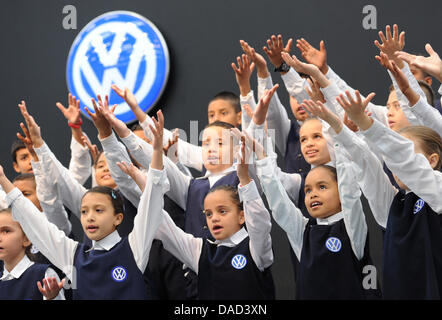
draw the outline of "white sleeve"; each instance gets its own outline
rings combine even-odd
[[[168,190],[169,185],[165,171],[150,168],[147,174],[146,185],[140,200],[137,213],[134,219],[134,225],[133,229],[128,236],[128,240],[138,267],[143,273],[148,263],[150,251],[155,234],[162,221],[162,213],[164,202],[164,193]]]
[[[247,112],[243,109],[244,105],[249,105],[249,106],[253,112],[256,108],[256,102],[254,98],[254,93],[252,89],[246,96],[241,96],[240,94],[240,103],[242,111],[242,125],[241,123],[242,128],[248,128],[252,119],[248,116]]]
[[[87,146],[83,146],[72,136],[70,145],[71,153],[71,159],[69,165],[69,171],[75,180],[76,179],[80,184],[84,185],[91,174],[91,156],[89,150]]]
[[[411,111],[422,124],[423,125],[428,127],[432,129],[438,133],[442,138],[442,116],[439,111],[427,103],[426,98],[419,97],[421,98],[418,101],[414,106],[408,107]]]
[[[45,183],[51,182],[56,185],[58,195],[64,205],[74,214],[80,219],[80,212],[81,200],[84,194],[87,190],[71,176],[69,170],[64,167],[50,150],[45,142],[40,148],[34,148],[35,151],[40,161],[42,170],[45,174]]]
[[[7,200],[12,209],[13,219],[19,222],[24,232],[28,238],[50,262],[65,273],[69,279],[73,279],[71,274],[65,270],[72,270],[75,253],[78,243],[65,235],[63,231],[59,230],[54,224],[50,223],[44,215],[33,205],[31,201],[24,196],[18,188],[15,188],[7,194]]]
[[[6,199],[6,194],[4,190],[3,190],[1,186],[0,187],[0,210],[6,209],[8,206]]]
[[[311,99],[305,90],[306,87],[310,88],[307,80],[302,78],[293,68],[290,68],[288,72],[280,75],[290,96],[294,97],[300,104],[305,100]]]
[[[69,237],[72,227],[71,223],[68,218],[68,215],[65,209],[61,200],[58,196],[56,188],[50,181],[44,181],[46,177],[41,169],[40,161],[35,162],[31,159],[31,164],[33,168],[34,176],[35,176],[36,188],[37,197],[40,203],[42,209],[46,216],[49,221],[55,225],[61,230]]]
[[[123,144],[118,141],[116,136],[112,131],[111,135],[103,139],[99,139],[103,148],[104,153],[109,170],[112,177],[117,185],[119,189],[128,200],[137,208],[140,200],[141,192],[138,186],[132,178],[121,170],[116,163],[118,162],[125,161],[127,164],[132,162],[126,149]]]
[[[344,222],[350,241],[352,249],[355,255],[359,260],[363,258],[367,234],[367,226],[363,209],[362,204],[360,199],[361,195],[361,191],[358,187],[355,173],[354,173],[350,159],[344,148],[340,148],[339,144],[335,144],[336,167],[338,179],[338,184],[339,196],[341,204],[341,208],[344,218]]]
[[[370,149],[364,140],[358,136],[344,125],[340,133],[334,136],[335,141],[351,155],[351,160],[356,167],[354,171],[357,176],[357,182],[368,202],[374,217],[376,221],[381,227],[385,229],[387,223],[389,211],[392,202],[397,192],[397,190],[391,183],[387,175],[383,170],[383,166],[376,155]]]
[[[201,172],[203,168],[202,156],[202,152],[201,147],[193,144],[189,143],[181,138],[178,139],[177,153],[181,163],[188,167],[193,168]],[[152,119],[150,117],[146,117],[145,121],[140,124],[144,131],[146,136],[151,140],[153,140],[153,137],[148,125],[154,126]],[[164,129],[163,144],[167,144],[169,140],[173,138],[173,133],[166,129]]]
[[[287,139],[290,131],[291,125],[291,121],[284,106],[282,105],[276,91],[270,101],[268,110],[266,118],[267,123],[268,131],[272,130],[273,134],[269,134],[272,138],[273,142],[282,155],[285,155],[286,149]],[[264,79],[258,78],[258,97],[263,94],[265,90],[269,90],[273,87],[273,83],[270,75]]]
[[[249,184],[242,186],[238,185],[238,191],[240,199],[243,204],[245,221],[250,240],[250,249],[252,257],[259,270],[262,271],[273,264],[273,258],[272,243],[270,234],[271,228],[271,218],[269,213],[265,207],[257,189],[255,182],[252,180]]]
[[[274,219],[278,224],[287,234],[288,239],[298,259],[300,260],[303,242],[303,236],[308,219],[304,217],[301,212],[293,203],[288,196],[279,179],[276,177],[273,165],[271,163],[272,159],[267,157],[257,162],[257,172],[259,177],[271,211]]]
[[[381,152],[385,162],[389,169],[413,192],[425,201],[437,214],[442,214],[442,199],[440,196],[442,193],[442,172],[432,169],[426,157],[422,154],[416,154],[414,150],[414,143],[390,129],[383,126],[375,120],[373,124],[369,129],[362,132],[366,139],[377,146],[378,150]]]
[[[176,226],[176,225],[167,212],[163,210],[163,217],[162,222],[154,238],[161,240],[165,249],[186,265],[196,273],[198,274],[198,266],[202,248],[202,243],[203,239],[194,237],[192,234],[186,233],[180,228]]]

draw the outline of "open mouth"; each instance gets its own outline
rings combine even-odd
[[[396,123],[393,121],[388,121],[388,124],[390,128]]]
[[[311,203],[310,206],[311,209],[314,210],[320,207],[321,205],[322,207],[322,203],[318,201],[315,201]]]
[[[308,157],[312,157],[317,155],[319,151],[317,150],[308,150],[306,153],[306,154]]]
[[[103,181],[105,179],[110,179],[111,177],[111,175],[109,174],[105,174],[107,175],[103,175],[102,177]]]
[[[91,226],[87,226],[87,229],[89,233],[93,233],[97,231],[99,229],[97,228],[99,227],[95,226],[89,225]]]
[[[218,225],[214,225],[216,226],[213,226],[212,231],[214,234],[220,233],[222,231],[223,227]]]
[[[298,106],[297,112],[301,114],[305,114],[306,113],[305,109],[301,106],[299,108]]]

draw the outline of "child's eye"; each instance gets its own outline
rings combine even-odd
[[[213,215],[211,211],[206,211],[204,210],[203,212],[206,216],[207,218],[211,218],[212,216]]]
[[[221,208],[220,213],[224,215],[224,214],[228,213],[228,211],[224,209],[222,209]]]
[[[86,210],[81,210],[81,214],[85,214],[86,212]]]
[[[311,191],[312,190],[309,189],[305,190],[305,194],[309,194]]]
[[[323,189],[321,190],[326,189],[326,186],[324,185],[320,185],[320,189]]]

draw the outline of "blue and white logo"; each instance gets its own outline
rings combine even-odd
[[[413,213],[415,214],[417,213],[424,207],[425,203],[422,199],[418,199],[415,204],[414,206]]]
[[[106,13],[89,22],[79,33],[73,43],[69,53],[66,69],[68,89],[81,102],[81,110],[84,116],[89,117],[85,110],[85,106],[93,113],[91,98],[95,99],[98,93],[104,98],[105,94],[109,96],[109,106],[118,105],[115,111],[115,116],[126,123],[136,120],[135,116],[122,98],[112,90],[111,85],[115,84],[121,89],[128,88],[134,95],[139,105],[144,112],[149,111],[159,99],[166,84],[169,72],[169,55],[166,43],[160,32],[149,20],[135,13],[124,11],[116,11]]]
[[[247,260],[245,256],[240,254],[237,254],[232,258],[231,263],[234,268],[239,270],[245,267],[247,263]]]
[[[111,273],[113,280],[117,282],[121,282],[125,280],[127,276],[127,271],[122,266],[118,266],[114,268],[113,269]]]
[[[339,252],[341,249],[342,245],[341,240],[335,237],[331,237],[327,239],[326,244],[325,244],[327,249],[332,252]]]

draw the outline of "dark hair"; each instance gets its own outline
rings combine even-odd
[[[35,175],[32,173],[22,173],[15,177],[12,182],[20,181],[29,180],[33,181],[35,184]]]
[[[434,153],[439,154],[439,159],[437,164],[434,169],[437,170],[441,170],[442,166],[442,139],[438,133],[432,129],[424,126],[409,126],[402,128],[399,132],[400,134],[404,134],[409,135],[418,139],[421,143],[420,145],[425,154],[430,155]]]
[[[429,104],[434,107],[434,92],[430,85],[424,81],[422,80],[420,80],[418,81],[419,85],[424,92],[425,93],[428,104]]]
[[[94,168],[96,168],[98,161],[101,155],[103,154],[103,150],[99,150],[99,151],[93,165]]]
[[[239,96],[232,92],[228,91],[222,91],[215,95],[209,102],[209,105],[212,101],[219,100],[224,100],[230,103],[234,108],[236,113],[242,112],[241,111],[241,107],[240,100]]]
[[[225,191],[229,193],[231,198],[233,201],[237,206],[240,211],[244,210],[243,209],[243,203],[241,202],[237,188],[230,185],[219,185],[209,190],[209,191],[206,196],[206,197],[210,194],[217,191],[221,190]]]
[[[143,130],[144,132],[144,130],[139,123],[136,123],[134,124],[130,127],[131,132],[132,131]]]
[[[11,148],[11,154],[13,162],[17,162],[17,158],[16,160],[17,155],[16,155],[18,150],[19,151],[21,149],[26,148],[26,146],[23,141],[19,140],[16,140],[12,143]]]
[[[109,187],[105,186],[97,186],[90,189],[83,195],[82,199],[82,201],[85,196],[86,195],[90,193],[98,193],[108,195],[110,198],[115,214],[119,213],[123,213],[124,215],[124,203],[123,198],[120,193],[120,192]]]
[[[227,129],[236,128],[231,124],[226,122],[220,121],[216,121],[206,125],[204,129],[206,129],[210,127],[221,127]]]
[[[323,168],[329,171],[331,174],[334,180],[335,181],[337,182],[338,181],[337,172],[336,168],[329,165],[321,164],[323,165],[319,165],[311,169],[310,172],[319,168]]]

